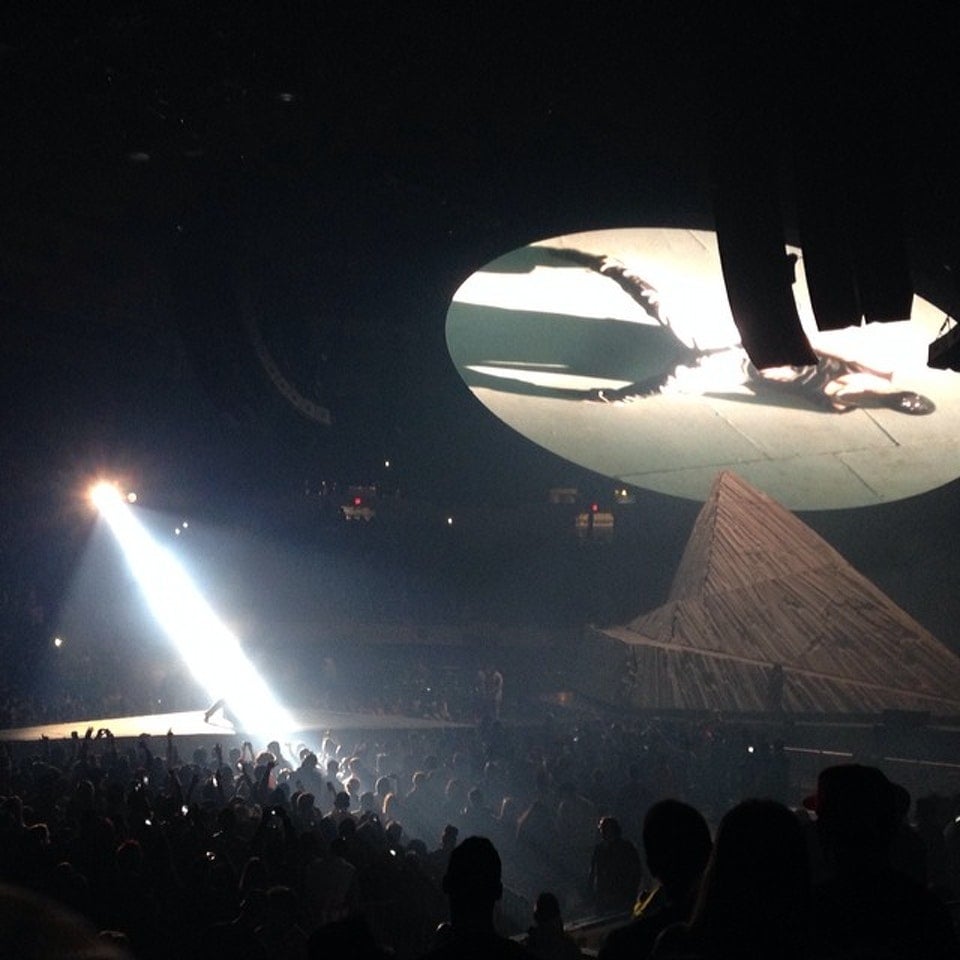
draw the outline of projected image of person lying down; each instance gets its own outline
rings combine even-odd
[[[794,292],[800,317],[818,362],[804,366],[756,369],[744,351],[727,302],[715,236],[706,231],[638,229],[601,231],[549,239],[505,255],[469,277],[455,295],[447,316],[447,341],[452,358],[473,394],[507,424],[553,452],[618,480],[685,497],[703,498],[717,470],[732,468],[794,510],[859,506],[909,496],[946,483],[960,475],[958,374],[926,368],[926,348],[943,323],[943,311],[916,297],[910,320],[819,332],[813,319],[799,249],[784,250],[785,265],[794,271]]]
[[[728,368],[732,360],[739,365],[743,382],[759,395],[766,390],[791,392],[820,410],[841,413],[860,407],[886,407],[906,414],[925,415],[936,410],[932,400],[912,391],[892,389],[893,371],[872,368],[855,358],[814,349],[818,359],[817,365],[791,366],[757,369],[739,343],[710,349],[699,349],[695,344],[681,346],[684,352],[682,363],[662,376],[614,389],[589,391],[596,399],[608,402],[630,401],[654,392],[705,392],[697,387],[697,371],[716,363],[712,360],[720,354],[733,353],[733,358],[724,358]],[[673,336],[669,313],[658,291],[623,263],[610,257],[587,254],[577,250],[559,248],[555,252],[558,257],[587,267],[614,281],[646,311],[662,330]],[[791,267],[800,259],[797,254],[784,255]]]

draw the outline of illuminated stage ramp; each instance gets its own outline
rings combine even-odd
[[[676,229],[623,229],[583,233],[546,240],[502,256],[469,277],[455,294],[447,316],[446,333],[450,355],[473,394],[501,420],[546,449],[597,472],[650,490],[704,501],[718,472],[732,470],[791,510],[836,509],[890,502],[934,489],[960,476],[960,374],[926,367],[927,347],[940,331],[944,312],[916,296],[910,321],[817,331],[799,252],[793,291],[802,324],[818,356],[838,358],[848,396],[859,393],[861,404],[839,412],[806,384],[771,379],[750,368],[727,299],[714,233]],[[912,415],[896,408],[894,397],[920,394],[936,407],[928,415]]]
[[[137,738],[143,735],[161,739],[171,730],[176,737],[247,738],[243,731],[237,731],[229,724],[214,717],[211,723],[204,722],[204,710],[160,714],[92,719],[0,730],[0,742],[34,742],[46,737],[51,740],[69,739],[75,731],[81,739],[88,728],[99,729],[108,728],[116,738]],[[292,715],[296,725],[292,731],[277,731],[276,738],[284,742],[294,736],[299,740],[312,741],[330,731],[435,729],[467,726],[463,724],[427,718],[418,718],[405,716],[339,712],[319,710],[303,710]]]

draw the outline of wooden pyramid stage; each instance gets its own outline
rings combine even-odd
[[[597,649],[584,692],[632,709],[715,711],[750,713],[872,715],[889,710],[960,716],[960,659],[857,571],[846,560],[794,515],[731,472],[720,473],[699,515],[672,586],[667,603],[623,626],[593,631]]]

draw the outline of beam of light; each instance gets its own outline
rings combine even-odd
[[[117,489],[107,484],[98,484],[91,493],[92,499],[116,538],[154,617],[175,646],[196,680],[202,685],[212,701],[224,697],[245,732],[282,741],[297,728],[293,718],[275,699],[264,680],[244,654],[238,640],[222,623],[175,557],[156,542],[138,520]]]

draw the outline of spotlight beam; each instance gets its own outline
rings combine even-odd
[[[220,620],[173,554],[156,542],[135,516],[116,488],[108,484],[98,484],[92,492],[92,498],[117,540],[151,612],[212,701],[224,696],[245,731],[280,739],[297,729],[293,719],[276,700],[265,682],[242,651],[239,640]]]

